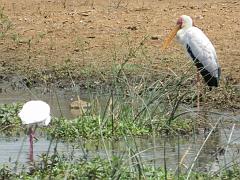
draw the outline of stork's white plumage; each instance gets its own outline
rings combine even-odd
[[[163,45],[163,48],[169,47],[168,46],[173,38],[177,35],[177,38],[180,43],[185,47],[189,55],[192,59],[198,70],[201,74],[209,87],[215,86],[216,88],[219,84],[220,74],[221,70],[217,60],[217,57],[216,52],[214,47],[206,35],[198,28],[194,26],[191,17],[184,15],[183,15],[178,19],[177,23],[177,27],[172,31],[170,35],[165,41]]]
[[[22,124],[42,124],[46,126],[50,123],[51,118],[50,113],[50,106],[45,102],[38,100],[36,101],[30,101],[24,104],[22,109],[21,110],[19,114],[19,116],[21,119],[22,120]]]

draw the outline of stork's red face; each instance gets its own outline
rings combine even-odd
[[[177,25],[181,27],[182,28],[188,28],[194,26],[194,24],[192,18],[190,16],[182,15],[182,17],[181,15],[177,21]]]
[[[181,16],[177,21],[177,26],[178,24],[181,28],[183,23],[183,18]]]

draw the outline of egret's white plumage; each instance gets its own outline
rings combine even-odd
[[[36,101],[29,101],[24,104],[22,109],[21,110],[18,115],[22,121],[22,124],[26,124],[30,125],[29,130],[29,138],[30,146],[29,155],[29,159],[32,163],[33,159],[33,142],[34,134],[33,127],[31,127],[35,124],[41,124],[46,126],[50,123],[51,119],[50,112],[50,106],[45,102],[38,100]]]
[[[185,47],[189,55],[192,59],[197,67],[198,71],[200,72],[208,86],[213,86],[217,87],[219,83],[220,75],[220,67],[217,60],[217,57],[215,49],[211,42],[205,34],[198,28],[194,26],[191,17],[184,15],[183,15],[178,19],[177,23],[177,27],[173,30],[168,38],[166,38],[165,43],[164,41],[163,48],[169,47],[168,46],[175,35],[177,35],[177,38],[180,43]]]
[[[42,124],[46,126],[50,123],[51,118],[50,113],[50,106],[45,102],[38,100],[36,101],[30,101],[24,104],[22,109],[21,110],[19,114],[19,116],[21,119],[23,124]]]

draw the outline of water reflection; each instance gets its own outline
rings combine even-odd
[[[215,172],[232,162],[239,162],[240,140],[239,128],[235,128],[229,141],[229,137],[232,131],[231,124],[228,129],[224,123],[218,126],[211,135],[205,143],[205,141],[207,136],[203,132],[190,136],[161,137],[161,136],[137,137],[122,137],[119,141],[114,140],[112,141],[100,139],[97,141],[92,141],[80,139],[78,143],[73,144],[57,142],[56,151],[68,155],[74,154],[74,157],[92,158],[98,156],[105,158],[113,156],[123,156],[126,162],[131,162],[135,157],[141,160],[142,163],[154,165],[155,167],[162,166],[162,168],[165,162],[168,169],[176,170],[180,162],[181,171],[187,171],[190,167],[194,159],[198,153],[202,145],[204,144],[203,148],[198,157],[194,168],[199,171]],[[52,108],[54,117],[63,115],[68,118],[72,118],[73,116],[69,106],[73,99],[77,99],[77,94],[75,94],[71,91],[52,91],[43,93],[41,88],[29,91],[9,91],[0,93],[0,99],[2,103],[24,102],[31,99],[42,99],[50,104]],[[23,137],[0,137],[0,164],[6,164],[13,165],[17,159],[20,164],[26,165],[27,162],[29,146],[27,138]],[[56,141],[50,147],[50,140],[43,136],[42,135],[34,145],[34,149],[35,161],[40,154],[47,153],[49,149],[50,154],[54,152]],[[82,93],[80,97],[84,100],[93,99],[94,94],[90,93]],[[206,120],[213,122],[220,117],[211,115],[211,117],[205,115],[201,116]],[[179,111],[192,111],[188,107],[181,106]],[[200,118],[194,113],[189,115],[189,118],[195,117]],[[226,120],[225,115],[221,119]],[[238,114],[236,118],[240,119]],[[227,145],[228,145],[228,149],[226,150]]]
[[[185,171],[189,168],[205,139],[204,135],[196,135],[189,137],[168,137],[168,138],[159,136],[155,137],[142,137],[134,138],[126,137],[116,141],[112,141],[100,139],[97,141],[91,141],[79,139],[79,143],[73,144],[58,142],[56,151],[59,153],[63,153],[70,156],[72,153],[75,158],[83,157],[81,158],[92,158],[98,156],[105,158],[113,156],[123,156],[126,161],[127,162],[134,159],[135,157],[141,159],[141,163],[154,165],[156,167],[163,166],[165,162],[168,169],[176,170],[181,159],[182,161],[181,170]],[[217,129],[210,137],[206,143],[195,164],[195,169],[201,171],[208,171],[210,170],[215,171],[222,167],[225,164],[233,161],[238,161],[239,153],[240,141],[238,140],[234,142],[234,146],[230,146],[227,153],[219,153],[219,147],[226,147],[227,138],[221,134],[229,133],[229,129]],[[19,164],[26,164],[28,160],[28,143],[27,138],[21,137],[2,137],[0,140],[0,164],[6,164],[13,165],[17,159],[20,150]],[[51,141],[44,137],[40,137],[34,145],[34,150],[35,160],[38,160],[38,156],[43,153],[47,153],[49,148],[50,147],[50,153],[53,153],[56,141],[50,146],[50,142]],[[234,138],[240,133],[235,133],[233,138]],[[23,146],[21,151],[21,145],[23,141]],[[164,157],[164,148],[166,153]]]
[[[65,116],[63,117],[69,118],[73,118],[77,116],[76,111],[78,115],[79,110],[72,111],[70,107],[71,102],[77,100],[78,93],[76,93],[72,90],[62,90],[58,89],[56,90],[52,89],[52,90],[45,91],[41,88],[36,88],[29,90],[20,89],[17,91],[9,89],[0,93],[0,104],[22,103],[24,103],[27,101],[40,99],[46,102],[50,105],[51,109],[51,114],[56,117]],[[86,92],[81,92],[81,97],[79,97],[83,100],[89,101],[89,99],[93,99],[93,97],[98,95],[91,92],[90,92],[84,91]]]

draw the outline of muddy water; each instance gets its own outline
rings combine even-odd
[[[135,153],[137,158],[141,158],[142,164],[148,164],[155,165],[156,167],[164,165],[164,156],[168,169],[175,170],[179,161],[182,159],[182,170],[187,170],[198,153],[200,148],[204,142],[205,138],[202,134],[189,137],[174,137],[170,138],[156,137],[127,138],[116,141],[104,141],[100,140],[96,142],[86,141],[81,140],[76,144],[71,144],[59,142],[50,143],[50,140],[44,137],[40,137],[34,144],[34,159],[37,161],[42,153],[47,153],[49,149],[51,155],[56,147],[58,153],[63,153],[70,157],[70,154],[77,158],[92,158],[98,156],[106,158],[113,155],[119,156],[123,155],[127,164],[129,161],[129,157],[135,156],[133,154],[129,154],[131,148]],[[211,135],[207,142],[205,144],[195,164],[195,170],[204,171],[215,171],[227,164],[234,162],[240,162],[239,156],[240,148],[240,136],[239,129],[234,130],[227,149],[227,144],[231,130],[232,129],[227,129],[221,128]],[[12,166],[18,160],[19,168],[23,165],[27,165],[28,160],[29,146],[28,138],[26,137],[11,138],[1,137],[0,140],[0,164],[6,164]],[[74,151],[72,145],[75,145]],[[163,155],[165,150],[165,156]]]
[[[75,117],[75,116],[74,112],[70,109],[70,104],[72,101],[76,101],[79,94],[72,90],[58,90],[60,89],[55,90],[51,89],[35,88],[30,90],[28,89],[24,89],[14,90],[10,88],[5,91],[0,92],[0,104],[17,103],[24,103],[30,100],[41,100],[45,101],[50,105],[51,109],[51,114],[56,117],[58,117],[63,116],[67,118],[71,118]],[[84,92],[79,92],[81,93],[81,97],[80,98],[85,101],[88,101],[93,98],[94,94],[86,91]]]
[[[151,164],[157,166],[163,166],[164,162],[165,161],[169,169],[175,170],[180,160],[183,171],[190,167],[206,137],[203,132],[199,132],[200,135],[196,135],[189,137],[174,137],[166,139],[162,137],[149,137],[133,138],[135,139],[128,138],[117,141],[108,141],[104,142],[101,140],[97,141],[99,142],[83,141],[77,144],[57,143],[57,152],[69,155],[73,153],[73,145],[75,146],[73,156],[76,158],[80,157],[91,158],[97,156],[106,157],[114,155],[123,155],[127,163],[130,156],[129,153],[131,147],[138,154],[137,157],[145,164]],[[220,125],[218,130],[214,133],[213,133],[205,144],[195,163],[195,169],[203,171],[216,171],[220,168],[234,161],[236,162],[240,162],[239,156],[240,148],[240,128],[236,127],[233,132],[231,139],[229,140],[232,125],[230,124],[227,129],[225,125]],[[52,116],[64,116],[68,118],[74,117],[69,106],[73,100],[77,100],[77,95],[80,94],[72,90],[70,91],[62,90],[51,91],[38,88],[30,90],[14,90],[10,89],[0,92],[0,103],[26,102],[27,100],[40,99],[49,103],[52,109]],[[13,166],[16,161],[21,165],[27,166],[29,149],[28,137],[0,137],[0,164],[6,164]],[[56,143],[55,141],[50,147],[50,140],[43,136],[39,136],[37,141],[34,144],[34,159],[38,160],[38,156],[49,151],[50,155],[52,153]],[[88,100],[93,98],[94,94],[89,92],[81,92],[81,99]],[[229,118],[228,113],[222,115],[222,119],[240,120],[239,114]],[[181,107],[183,111],[190,110],[188,107]],[[216,119],[220,116],[211,116],[210,119]]]

